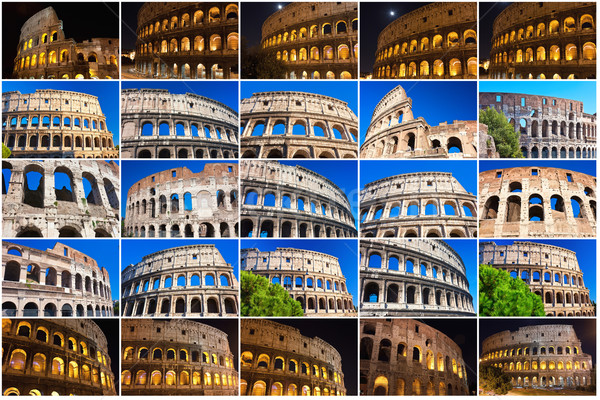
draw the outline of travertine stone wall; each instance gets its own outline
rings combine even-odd
[[[495,141],[493,137],[488,134],[488,128],[486,124],[479,123],[479,158],[499,158],[500,156],[496,149]]]

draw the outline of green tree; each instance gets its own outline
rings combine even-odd
[[[486,265],[480,265],[479,270],[479,313],[483,316],[545,316],[542,300],[539,296],[531,292],[528,286],[520,279],[513,279],[508,272]]]
[[[492,391],[498,395],[505,395],[512,389],[511,378],[506,374],[499,368],[492,366],[480,366],[480,372],[479,383],[481,388],[485,391]]]
[[[5,144],[2,144],[2,158],[8,158],[10,157],[12,152],[11,151]]]
[[[496,148],[501,158],[523,158],[520,148],[520,144],[519,141],[520,135],[509,122],[503,113],[498,113],[495,108],[488,107],[486,110],[480,110],[479,117],[480,123],[484,124],[488,126],[488,133],[494,138]]]
[[[291,298],[288,292],[280,284],[272,284],[265,278],[247,271],[241,271],[240,275],[241,291],[241,316],[304,316],[301,304],[297,301]]]
[[[257,46],[250,48],[246,47],[246,42],[244,37],[242,37],[242,62],[241,77],[244,79],[285,79],[286,77],[287,69],[283,61],[277,59],[275,51],[263,49]]]

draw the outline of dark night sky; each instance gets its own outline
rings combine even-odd
[[[111,363],[110,368],[114,375],[114,382],[117,393],[119,392],[120,380],[119,362],[120,360],[120,342],[118,337],[119,327],[119,320],[116,318],[95,318],[97,319],[92,319],[100,328],[106,337],[108,346],[108,354],[111,359]]]
[[[66,38],[72,38],[79,42],[93,38],[119,38],[118,16],[119,12],[119,6],[117,2],[104,3],[84,2],[43,3],[27,2],[3,2],[3,18],[2,22],[3,46],[3,78],[11,78],[13,68],[19,42],[21,26],[34,14],[50,6],[54,8],[59,19],[63,21],[63,28]]]
[[[252,47],[260,44],[262,31],[262,25],[267,18],[274,13],[279,10],[278,5],[284,6],[290,3],[288,2],[242,2],[240,14],[241,18],[241,35],[245,42],[248,49]]]
[[[479,41],[478,39],[480,55],[479,56],[481,60],[489,59],[490,56],[491,44],[493,33],[493,23],[498,14],[502,11],[509,5],[513,3],[487,2],[481,2],[479,6]]]
[[[136,35],[137,23],[137,15],[139,10],[144,3],[142,2],[122,2],[121,9],[121,32],[122,38],[121,36],[122,49],[127,50],[134,50],[137,37]]]

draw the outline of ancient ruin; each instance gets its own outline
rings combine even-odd
[[[106,120],[97,97],[84,93],[47,89],[39,89],[32,93],[22,93],[18,91],[4,92],[2,96],[2,117],[3,143],[11,150],[13,158],[118,158],[120,153],[113,142],[113,134],[107,129]]]
[[[241,186],[244,202],[241,208],[241,237],[356,237],[357,233],[350,203],[344,192],[328,179],[302,166],[292,166],[281,164],[275,161],[243,161],[241,165]]]
[[[237,112],[217,101],[191,93],[181,94],[171,94],[167,89],[123,89],[121,95],[121,120],[122,144],[121,153],[123,158],[238,158],[238,116]]]
[[[358,62],[358,2],[295,2],[287,5],[267,18],[262,26],[262,35],[261,46],[270,52],[287,66],[286,79],[356,79]]]
[[[43,161],[23,160],[4,160],[2,164],[3,172],[3,190],[2,194],[3,212],[3,237],[42,237],[46,238],[69,237],[119,237],[119,204],[120,180],[119,166],[113,161],[47,160]],[[84,181],[92,189],[85,197]],[[58,189],[59,180],[63,187]],[[68,179],[68,184],[61,183]]]
[[[397,175],[381,179],[365,184],[360,195],[360,203],[361,237],[477,237],[476,195],[466,191],[457,179],[448,172],[418,172]]]
[[[398,396],[411,395],[430,396],[468,395],[467,380],[467,372],[460,347],[446,335],[420,321],[408,319],[360,319],[360,390],[363,395],[394,395]]]
[[[480,237],[496,238],[507,237],[523,238],[532,237],[545,238],[596,237],[596,199],[595,195],[596,177],[582,173],[553,167],[515,167],[484,171],[479,173],[479,206],[481,218],[479,222]]]
[[[496,149],[495,141],[493,137],[488,133],[488,129],[487,125],[479,123],[479,158],[500,158],[499,153]]]
[[[477,158],[477,131],[485,126],[474,121],[455,121],[450,124],[444,122],[437,126],[430,126],[423,117],[414,118],[412,110],[412,101],[401,86],[397,86],[384,96],[374,109],[371,121],[366,133],[365,140],[361,147],[361,158]]]
[[[2,323],[2,347],[3,351],[2,386],[3,396],[70,396],[74,395],[101,396],[110,396],[117,395],[106,336],[93,320],[84,318],[74,319],[13,319],[3,318]]]
[[[203,171],[193,172],[186,167],[179,167],[152,174],[133,184],[128,191],[124,235],[130,237],[238,237],[238,163],[205,163]]]
[[[406,78],[411,79],[476,79],[478,71],[477,50],[477,2],[436,2],[424,6],[401,16],[382,30],[378,37],[373,70],[373,78],[388,79]]]
[[[241,395],[263,396],[267,395],[276,396],[342,396],[346,394],[341,356],[334,346],[317,337],[303,336],[299,329],[265,319],[241,319],[241,368],[240,391]]]
[[[279,91],[254,93],[251,98],[241,100],[241,124],[243,131],[241,141],[241,150],[243,158],[357,158],[358,118],[345,102],[329,96],[302,92]]]
[[[63,29],[63,24],[52,7],[47,7],[27,20],[21,29],[17,55],[14,60],[13,78],[28,79],[119,79],[119,38],[94,38],[78,43],[73,39],[67,38]]]

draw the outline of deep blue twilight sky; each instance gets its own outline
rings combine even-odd
[[[590,300],[596,302],[596,256],[597,252],[596,247],[596,240],[590,239],[568,239],[564,240],[521,240],[523,241],[539,243],[565,248],[575,252],[581,270],[583,274],[584,285],[589,289]],[[481,240],[481,242],[488,241],[492,241],[499,245],[510,245],[514,243],[514,240],[499,240],[492,239],[488,240]]]
[[[15,91],[19,91],[22,93],[33,93],[38,89],[50,89],[79,92],[97,96],[102,110],[106,118],[106,124],[108,129],[113,135],[113,141],[115,145],[120,144],[119,125],[119,89],[118,82],[89,80],[85,81],[68,81],[64,80],[48,81],[31,81],[24,80],[20,81],[2,81],[2,92]]]
[[[569,162],[549,160],[518,160],[502,161],[480,160],[479,171],[481,172],[489,170],[516,167],[526,167],[531,166],[559,168],[575,171],[587,174],[592,176],[596,176],[596,162],[592,160],[567,160]]]
[[[443,122],[451,123],[455,120],[477,120],[477,82],[433,81],[402,81],[400,85],[412,100],[412,110],[415,118],[422,117],[432,126],[436,126]],[[398,85],[398,81],[360,81],[360,99],[361,103],[360,116],[360,143],[363,143],[368,128],[375,108],[379,102],[384,96]]]
[[[280,247],[304,249],[328,254],[338,258],[342,272],[346,280],[346,286],[348,291],[353,297],[354,305],[358,307],[358,244],[356,239],[316,240],[305,239],[293,240],[274,240],[252,239],[242,239],[240,249],[251,248],[256,248],[262,251],[273,251]]]
[[[81,252],[94,259],[97,263],[98,267],[104,267],[108,272],[110,280],[112,299],[117,301],[120,297],[119,292],[119,278],[120,274],[119,269],[119,241],[108,239],[99,240],[75,239],[66,239],[56,240],[42,239],[26,240],[6,240],[9,242],[45,251],[52,248],[58,242],[73,248]]]
[[[131,264],[135,264],[141,261],[144,256],[166,249],[189,245],[214,244],[228,264],[229,262],[233,268],[236,278],[239,278],[239,266],[238,244],[236,239],[203,240],[201,239],[190,239],[182,240],[161,238],[157,240],[151,239],[122,239],[121,266],[121,271]]]
[[[499,82],[493,81],[481,81],[479,84],[479,92],[498,92],[515,93],[537,95],[542,95],[573,100],[582,101],[584,106],[584,112],[591,114],[596,113],[596,81],[575,81],[567,80],[543,82],[539,81],[522,81],[518,82],[508,81]]]
[[[175,82],[161,82],[147,81],[143,82],[131,81],[122,81],[122,89],[166,89],[173,94],[180,94],[191,93],[212,99],[224,104],[237,112],[238,110],[238,86],[237,82],[231,82],[227,81],[219,82],[204,81],[200,82],[191,81]]]

